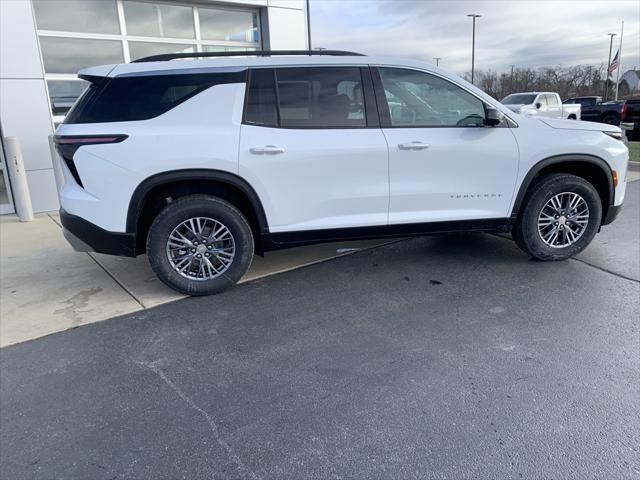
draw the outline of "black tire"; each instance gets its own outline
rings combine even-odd
[[[171,288],[181,293],[194,296],[208,295],[222,292],[235,284],[249,269],[254,254],[254,242],[251,229],[241,212],[228,202],[216,197],[205,195],[190,195],[176,200],[165,207],[152,222],[147,238],[147,253],[151,267],[160,280]],[[207,279],[196,279],[197,274],[191,273],[192,277],[186,278],[190,271],[182,274],[174,267],[167,251],[167,244],[173,231],[185,221],[197,217],[211,219],[225,226],[230,233],[234,248],[233,258],[228,266],[216,277]],[[203,234],[201,238],[205,238],[205,242],[212,237]],[[202,255],[211,255],[205,251]],[[193,266],[199,265],[200,259]]]
[[[577,254],[587,247],[599,229],[602,215],[602,205],[598,193],[591,183],[580,177],[574,175],[558,173],[546,175],[537,180],[528,191],[513,229],[512,234],[516,244],[526,253],[537,259],[545,261],[555,261],[564,260]],[[578,239],[573,243],[565,247],[553,247],[545,243],[538,229],[538,219],[543,208],[553,197],[566,192],[575,193],[581,196],[585,201],[589,211],[588,222]]]
[[[617,126],[619,123],[619,117],[613,114],[608,114],[602,118],[602,123],[613,125]]]

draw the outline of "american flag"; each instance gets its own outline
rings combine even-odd
[[[618,68],[619,62],[619,49],[614,58],[611,62],[608,69],[608,76],[611,76],[616,69]]]

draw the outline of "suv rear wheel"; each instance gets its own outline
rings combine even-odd
[[[243,215],[231,204],[219,198],[203,195],[194,195],[180,198],[167,205],[156,217],[151,225],[147,239],[147,253],[151,267],[156,274],[165,284],[181,293],[192,295],[206,295],[222,292],[236,283],[247,271],[253,258],[254,244],[251,229]]]
[[[597,232],[600,225],[602,210],[601,200],[593,185],[580,177],[568,174],[551,174],[541,178],[531,188],[526,197],[520,214],[513,229],[512,234],[517,245],[528,254],[540,260],[551,261],[566,259],[581,252],[591,241]]]

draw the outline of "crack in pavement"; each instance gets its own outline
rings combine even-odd
[[[579,258],[574,257],[570,257],[568,260],[576,261],[593,268],[620,278],[637,283],[640,283],[640,280],[619,273],[599,266],[588,262]],[[513,242],[512,238],[505,236],[509,234],[495,233],[491,233],[492,236],[508,241]]]
[[[156,374],[192,409],[204,416],[208,423],[216,441],[226,452],[229,457],[236,465],[240,471],[245,471],[253,480],[259,480],[260,477],[256,475],[253,471],[249,469],[235,453],[229,444],[221,438],[217,425],[211,415],[201,408],[174,383],[166,375],[155,363],[150,363],[145,365]]]
[[[591,267],[618,277],[623,279],[637,283],[640,283],[640,280],[635,278],[624,275],[588,262],[579,258],[572,257],[570,259],[584,264]]]

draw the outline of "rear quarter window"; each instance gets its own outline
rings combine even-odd
[[[159,116],[201,92],[217,84],[245,82],[246,72],[228,73],[153,75],[146,76],[116,77],[107,81],[101,85],[94,83],[76,103],[63,122],[67,124],[90,123],[102,123],[147,120]]]

